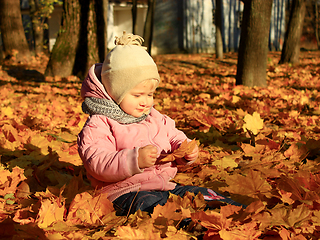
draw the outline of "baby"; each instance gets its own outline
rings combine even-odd
[[[180,146],[185,140],[190,141],[184,133],[175,127],[175,122],[167,116],[163,115],[153,108],[153,95],[160,82],[160,78],[156,64],[141,44],[143,40],[140,36],[125,33],[121,38],[116,38],[116,47],[109,52],[103,64],[95,64],[89,71],[88,75],[82,84],[81,95],[84,99],[82,106],[83,111],[90,115],[78,137],[78,150],[92,186],[108,193],[108,199],[112,202],[119,215],[125,215],[133,213],[139,209],[151,213],[156,205],[165,205],[170,193],[183,197],[186,192],[201,193],[207,201],[215,200],[236,205],[241,205],[209,189],[195,186],[184,186],[178,185],[171,181],[177,173],[177,164],[191,164],[197,159],[199,150],[196,145],[193,151],[182,159],[167,163],[158,163],[162,156],[172,152]]]

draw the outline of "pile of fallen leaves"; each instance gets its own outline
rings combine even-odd
[[[246,210],[232,205],[218,206],[213,210],[205,210],[206,204],[202,195],[188,194],[183,198],[172,195],[166,205],[156,207],[151,215],[140,211],[130,216],[117,216],[112,205],[103,194],[97,194],[90,186],[77,151],[77,136],[88,116],[81,112],[80,86],[81,80],[73,76],[66,78],[43,78],[43,59],[35,59],[27,65],[11,63],[0,67],[0,158],[0,234],[2,239],[181,239],[283,239],[320,239],[320,234],[320,91],[320,52],[301,52],[301,60],[299,65],[278,65],[279,53],[269,53],[267,74],[268,88],[251,88],[235,85],[237,54],[226,54],[222,61],[209,54],[181,55],[164,55],[155,57],[162,80],[156,95],[155,108],[174,119],[178,128],[182,130],[201,147],[198,161],[190,166],[179,166],[179,172],[173,181],[186,185],[196,185],[210,188],[248,206]],[[163,161],[172,161],[176,157],[183,157],[190,147],[187,143]]]

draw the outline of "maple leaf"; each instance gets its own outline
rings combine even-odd
[[[84,193],[77,194],[71,203],[69,208],[69,212],[67,218],[68,221],[73,224],[79,223],[96,224],[102,224],[101,217],[102,217],[114,211],[113,205],[107,198],[107,193],[102,193],[94,197],[87,192],[82,192]]]
[[[159,163],[163,163],[175,161],[176,159],[180,159],[189,154],[192,153],[192,152],[197,144],[196,140],[194,138],[193,140],[189,142],[186,140],[183,141],[179,147],[180,148],[175,149],[171,154],[169,154],[165,157],[160,160],[159,159]]]
[[[222,159],[216,160],[212,163],[215,166],[220,167],[221,171],[222,170],[226,168],[236,168],[238,165],[235,161],[238,156],[228,155],[226,157],[225,155]]]
[[[27,178],[24,176],[24,170],[18,167],[14,167],[11,172],[8,170],[0,170],[0,196],[3,196],[7,194],[8,193],[12,193],[16,192],[18,184],[19,184]]]
[[[254,220],[258,220],[261,224],[260,229],[263,229],[269,226],[283,226],[287,228],[295,228],[300,227],[302,223],[307,222],[311,219],[312,214],[308,207],[303,204],[302,204],[297,207],[298,208],[291,209],[291,207],[281,206],[283,207],[277,207],[257,215],[253,217]]]
[[[244,120],[245,124],[243,126],[244,131],[247,132],[247,130],[251,131],[254,135],[257,135],[259,131],[259,130],[263,129],[263,119],[260,118],[260,114],[256,112],[255,112],[251,115],[249,114],[245,115]]]
[[[37,225],[41,228],[46,228],[52,224],[58,221],[63,221],[64,217],[64,214],[66,210],[65,206],[60,202],[58,198],[53,198],[51,199],[45,199],[41,201],[41,206],[39,211],[37,221],[36,219]]]
[[[250,240],[259,239],[257,238],[261,235],[262,231],[257,230],[257,223],[253,222],[249,222],[249,223],[242,225],[235,227],[237,228],[229,229],[230,230],[223,229],[220,231],[219,232],[221,239],[228,240]]]
[[[197,211],[199,212],[192,213],[191,216],[192,220],[199,223],[204,227],[210,229],[212,229],[218,231],[225,229],[228,229],[232,221],[232,219],[231,218],[227,219],[226,217],[219,213],[214,211],[205,211],[207,212],[201,211]]]
[[[230,176],[226,178],[226,182],[228,185],[228,187],[222,187],[221,190],[224,191],[228,191],[231,193],[249,196],[251,197],[258,198],[261,194],[264,195],[272,197],[271,196],[271,187],[267,182],[266,180],[262,178],[260,173],[257,171],[251,170],[250,169],[246,175],[247,176],[244,176],[237,174]]]
[[[174,202],[167,202],[164,206],[158,205],[155,207],[151,216],[153,219],[162,218],[162,217],[168,219],[179,220],[181,217],[181,213],[178,213],[176,210],[181,208]]]

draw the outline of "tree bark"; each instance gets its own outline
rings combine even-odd
[[[43,24],[42,25],[38,16],[36,16],[36,12],[39,11],[39,0],[29,0],[30,11],[30,15],[32,20],[32,25],[34,41],[35,53],[36,55],[42,53],[44,44],[43,43],[44,39]]]
[[[251,87],[254,86],[266,86],[266,76],[267,58],[271,13],[273,0],[245,0],[244,5],[243,22],[242,22],[240,42],[238,57],[236,80],[236,85],[243,85]]]
[[[100,15],[105,11],[96,11],[99,6],[99,0],[64,0],[64,10],[62,23],[58,37],[51,53],[45,74],[47,76],[57,76],[66,77],[71,75],[75,75],[82,78],[87,74],[89,68],[94,64],[98,62],[102,62],[104,59],[105,52],[101,55],[99,55],[99,49],[105,50],[104,39],[105,41],[106,35],[100,39],[98,37],[98,18],[96,14],[99,14],[99,21],[104,17]],[[105,28],[104,28],[103,33],[105,32]]]
[[[103,62],[106,55],[108,51],[107,44],[108,46],[107,31],[107,24],[108,4],[108,0],[96,0],[95,9],[96,16],[97,32],[97,37],[96,35],[98,48],[99,60],[101,62]]]
[[[136,30],[137,14],[137,0],[132,0],[132,33],[135,34],[136,34]]]
[[[300,47],[300,42],[306,10],[306,0],[293,0],[293,2],[291,8],[288,26],[286,31],[284,43],[282,51],[281,58],[279,62],[280,64],[285,63],[298,63],[299,61]]]
[[[74,61],[75,63],[76,50],[78,46],[78,42],[80,30],[80,4],[79,0],[64,0],[63,5],[63,10],[62,23],[58,36],[51,52],[48,64],[45,73],[46,76],[57,76],[66,77],[72,75],[73,71]],[[87,49],[82,49],[85,51]]]
[[[94,57],[95,53],[89,43],[96,45],[96,44],[92,38],[95,33],[94,27],[92,25],[92,15],[90,14],[92,10],[92,4],[93,0],[87,1],[89,0],[79,0],[80,4],[80,28],[79,37],[77,40],[78,42],[76,50],[75,62],[73,68],[72,75],[76,75],[82,78],[86,73],[90,65],[90,63]]]
[[[144,32],[143,36],[145,41],[145,45],[147,48],[148,53],[151,55],[151,51],[153,36],[154,15],[154,12],[156,1],[157,0],[148,0],[148,7],[146,19],[144,28]]]
[[[221,29],[222,29],[222,0],[216,0],[216,4],[215,19],[216,35],[215,33],[216,41],[215,49],[216,53],[216,57],[219,59],[223,59],[223,45]]]
[[[31,55],[24,31],[22,23],[22,19],[20,7],[20,0],[0,0],[0,26],[3,44],[4,51],[4,55],[6,58],[15,57],[17,61],[28,60]]]
[[[315,15],[315,35],[317,43],[318,50],[319,48],[320,50],[320,46],[319,31],[319,15],[318,2],[316,1],[314,1]]]

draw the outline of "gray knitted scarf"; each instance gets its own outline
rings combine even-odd
[[[147,114],[143,114],[142,116],[137,118],[124,112],[114,101],[106,99],[103,99],[91,97],[87,97],[82,104],[82,108],[83,112],[90,115],[94,115],[97,114],[106,116],[122,124],[127,124],[139,122],[143,120],[148,116]]]

